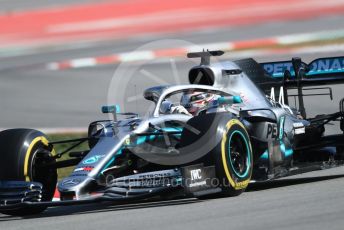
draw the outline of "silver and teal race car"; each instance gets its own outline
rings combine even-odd
[[[134,113],[121,113],[119,106],[103,106],[102,111],[113,116],[111,119],[92,122],[89,126],[88,136],[78,139],[50,142],[44,134],[37,130],[25,129],[11,129],[0,132],[0,213],[20,216],[41,213],[48,207],[101,202],[117,203],[136,200],[202,197],[214,194],[229,196],[236,196],[243,193],[251,181],[265,181],[313,170],[325,169],[342,165],[344,158],[344,134],[325,135],[325,125],[333,121],[337,122],[344,133],[344,100],[341,100],[339,112],[314,117],[307,117],[303,99],[303,90],[319,85],[344,83],[344,57],[322,58],[305,65],[298,57],[286,62],[257,63],[254,59],[210,63],[210,57],[223,55],[221,50],[187,54],[189,58],[201,58],[201,63],[189,71],[189,84],[151,87],[144,92],[143,97],[156,105],[148,117],[140,117]],[[212,100],[205,100],[195,113],[184,112],[192,106],[182,102],[185,95],[196,95],[191,101],[202,100],[197,95],[211,95]],[[58,169],[74,166],[73,173],[57,182]],[[55,152],[54,147],[66,143],[74,143],[71,147],[62,152]],[[87,141],[90,149],[77,153],[72,149]],[[298,102],[298,108],[291,107],[288,102],[289,96],[294,96]],[[60,194],[60,201],[52,201],[56,188]],[[297,89],[297,95],[288,95],[288,89]],[[171,111],[172,106],[183,106],[183,109]],[[65,154],[70,155],[68,160],[59,160]],[[275,89],[278,89],[279,98],[275,97]]]

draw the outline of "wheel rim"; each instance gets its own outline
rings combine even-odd
[[[230,135],[230,136],[228,144],[229,154],[229,158],[230,164],[233,170],[237,177],[241,178],[245,178],[249,174],[251,161],[251,157],[249,145],[247,140],[243,133],[237,130]]]
[[[45,150],[42,146],[38,146],[36,150],[33,154],[31,163],[30,168],[31,166],[31,177],[33,181],[39,182],[43,184],[42,199],[42,201],[46,201],[50,200],[51,193],[55,191],[50,191],[49,187],[51,182],[52,171],[48,169],[44,169],[37,167],[37,165],[42,163],[46,160],[42,159],[44,158],[38,157],[38,153],[43,151]]]

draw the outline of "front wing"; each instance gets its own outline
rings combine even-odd
[[[201,164],[175,169],[151,172],[138,174],[114,179],[103,191],[97,191],[97,195],[91,195],[76,199],[56,201],[41,201],[43,187],[40,183],[34,182],[10,181],[0,181],[0,211],[5,210],[13,210],[28,207],[50,207],[107,202],[116,202],[120,203],[125,202],[143,200],[158,196],[171,197],[197,197],[209,194],[218,193],[222,191],[221,189],[212,185],[212,179],[215,179],[215,166],[205,167]]]

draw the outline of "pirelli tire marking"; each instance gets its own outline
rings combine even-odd
[[[249,172],[245,179],[242,181],[240,181],[240,178],[234,178],[229,170],[229,167],[227,157],[226,158],[227,154],[226,148],[227,150],[227,144],[226,144],[228,136],[228,131],[235,125],[237,125],[241,127],[247,136],[248,136],[248,134],[244,126],[240,121],[236,119],[231,119],[226,125],[226,129],[223,135],[222,141],[221,144],[221,149],[222,161],[225,173],[228,180],[231,186],[236,190],[238,190],[245,189],[248,185],[249,184],[252,172],[251,163],[246,167],[250,167]],[[250,161],[252,161],[252,148],[250,143],[248,139],[247,141],[249,147]],[[229,148],[228,151],[230,151]]]

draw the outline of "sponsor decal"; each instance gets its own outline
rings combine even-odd
[[[273,124],[270,124],[270,122],[267,126],[267,133],[266,137],[267,139],[271,138],[272,139],[276,139],[277,137],[277,133],[278,133],[277,129],[277,125]]]
[[[75,178],[71,179],[67,179],[63,180],[62,185],[63,186],[74,186],[80,183],[81,181],[81,179]]]
[[[192,170],[190,171],[191,177],[191,178],[193,181],[196,180],[202,179],[201,172],[202,174],[202,170],[200,169],[194,169],[196,170]]]
[[[309,64],[309,71],[306,75],[313,75],[325,73],[335,73],[344,72],[344,57],[339,57],[337,58],[323,58],[315,60]],[[286,62],[285,62],[263,63],[262,66],[268,74],[274,77],[283,77],[285,71],[287,70],[292,74],[290,75],[295,76],[295,72],[291,60]]]
[[[295,123],[293,123],[294,133],[295,135],[304,134],[305,132],[305,128],[303,123],[299,122]]]
[[[78,168],[74,169],[74,172],[84,171],[82,170],[85,168]]]
[[[263,64],[263,67],[267,73],[274,77],[282,77],[284,73],[286,70],[290,71],[290,72],[293,76],[294,70],[291,62],[278,62],[274,63],[269,63]]]
[[[293,123],[293,127],[296,128],[300,128],[304,127],[303,123],[301,122],[295,122],[297,123]]]
[[[89,175],[85,173],[84,173],[74,173],[69,176],[70,177],[84,177]]]
[[[191,188],[196,187],[206,186],[207,184],[207,182],[205,181],[199,181],[201,182],[197,182],[189,184],[190,189]]]
[[[139,179],[145,179],[156,178],[160,178],[169,177],[172,175],[169,173],[151,173],[149,174],[139,175]]]
[[[200,169],[195,169],[193,170],[190,171],[191,178],[191,182],[193,182],[189,184],[190,189],[191,188],[193,187],[206,186],[207,184],[206,180],[202,180],[202,170]]]
[[[149,179],[145,179],[141,181],[138,181],[138,185],[141,187],[158,187],[167,186],[171,184],[172,182],[172,180],[168,178],[162,178],[158,179],[153,178]]]
[[[199,165],[194,165],[183,167],[181,170],[182,175],[183,179],[182,180],[182,184],[184,188],[187,193],[192,193],[205,190],[210,189],[213,187],[212,183],[212,179],[217,180],[215,174],[215,167],[213,166],[203,167],[203,164],[197,164]]]
[[[299,129],[295,129],[294,133],[296,134],[294,135],[304,134],[305,132],[305,128],[297,128]]]
[[[340,57],[342,58],[338,58],[318,59],[311,63],[309,73],[312,74],[327,72],[340,71],[344,71],[344,57]]]
[[[83,164],[93,164],[99,161],[99,159],[103,158],[104,157],[106,156],[104,155],[96,155],[94,156],[93,156],[83,161]]]
[[[92,166],[84,166],[86,167],[81,167],[74,169],[74,172],[79,172],[84,171],[89,172],[93,170],[95,168]]]

